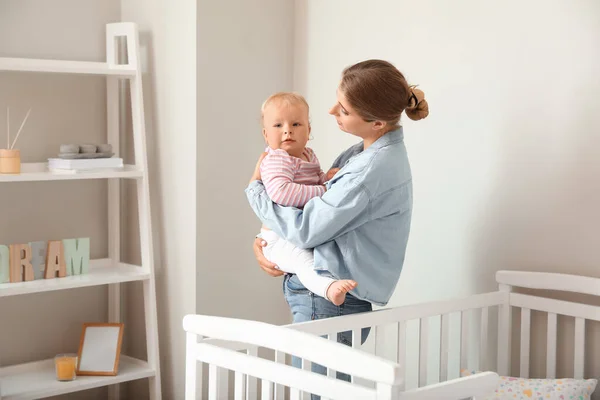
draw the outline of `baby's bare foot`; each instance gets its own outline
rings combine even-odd
[[[339,306],[344,302],[346,293],[357,287],[357,283],[352,280],[337,280],[330,285],[327,291],[327,297],[334,305]]]

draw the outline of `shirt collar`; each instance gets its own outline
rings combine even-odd
[[[374,142],[369,148],[375,150],[382,148],[395,143],[403,141],[403,129],[400,125],[400,127],[385,134]]]

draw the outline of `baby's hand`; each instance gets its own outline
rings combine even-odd
[[[334,176],[340,169],[341,168],[333,168],[329,170],[326,175],[326,181],[327,181],[331,180]]]

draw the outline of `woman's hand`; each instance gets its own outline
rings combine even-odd
[[[263,252],[262,247],[267,246],[267,242],[260,238],[256,238],[254,242],[253,248],[256,259],[260,267],[268,274],[273,277],[277,277],[283,275],[283,272],[276,268],[276,265],[265,258]]]
[[[251,178],[249,182],[250,183],[257,180],[261,180],[260,167],[261,164],[264,158],[266,157],[267,153],[265,152],[263,152],[259,158],[259,159],[255,167],[255,169]]]
[[[326,175],[326,182],[332,179],[335,175],[340,169],[341,168],[333,168],[329,170]]]

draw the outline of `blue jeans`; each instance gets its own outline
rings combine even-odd
[[[345,301],[341,306],[336,306],[328,300],[322,297],[315,295],[304,287],[296,275],[286,274],[283,281],[283,289],[285,298],[291,310],[293,317],[293,323],[305,322],[315,320],[351,314],[372,311],[372,304],[366,301],[360,300],[349,294],[346,295]],[[344,344],[348,346],[352,346],[352,331],[348,331],[337,334],[337,342]],[[318,373],[326,375],[326,368],[316,363],[312,363],[312,371]],[[361,344],[365,342],[370,332],[370,328],[363,328],[361,332]],[[337,378],[350,382],[350,376],[344,373],[337,372]],[[301,360],[297,357],[292,357],[292,364],[294,367],[301,368]],[[312,400],[317,400],[321,397],[313,395]]]

